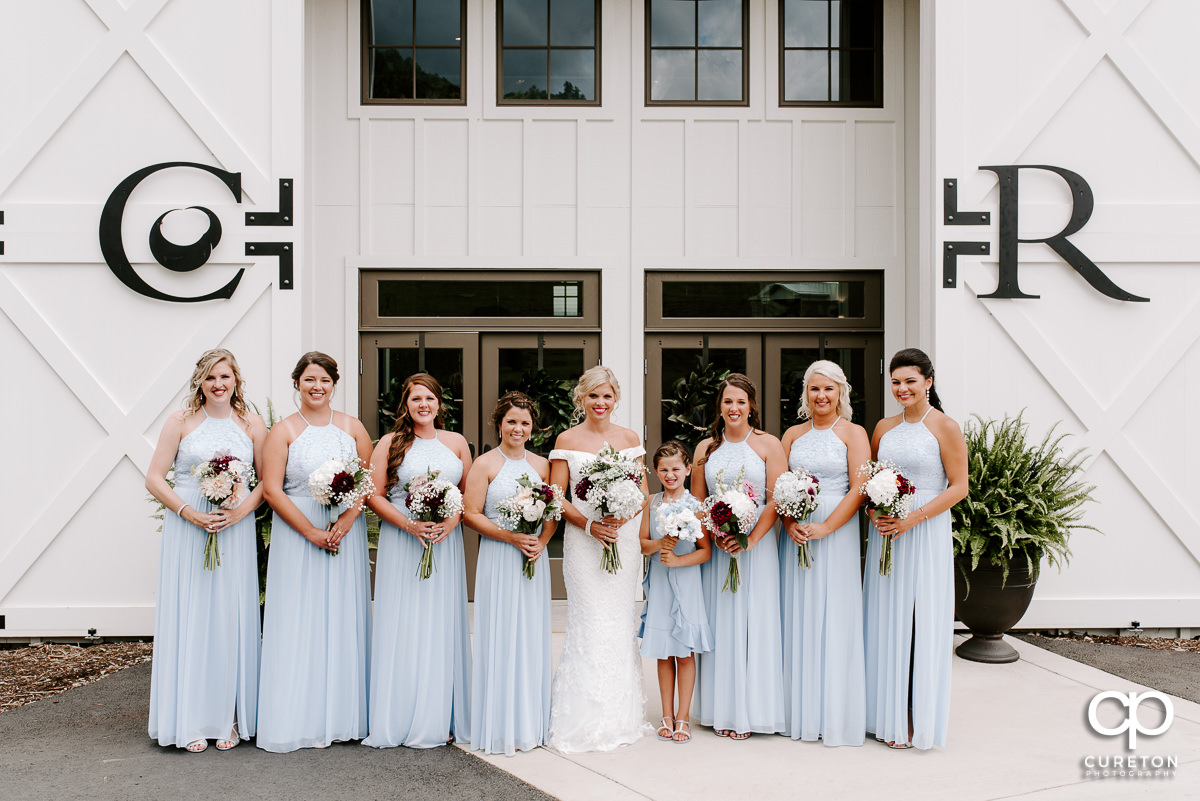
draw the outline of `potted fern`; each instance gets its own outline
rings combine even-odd
[[[1000,420],[984,420],[978,416],[966,428],[970,487],[968,496],[952,509],[956,566],[956,616],[974,635],[955,650],[962,659],[999,664],[1018,660],[1017,651],[1003,641],[1003,634],[1018,622],[1029,606],[1043,560],[1061,569],[1071,556],[1067,540],[1074,529],[1097,529],[1082,522],[1083,509],[1095,487],[1080,480],[1085,454],[1082,449],[1066,454],[1061,447],[1066,434],[1055,435],[1056,423],[1037,445],[1027,439],[1028,424],[1023,420],[1023,411],[1015,417],[1006,416]]]

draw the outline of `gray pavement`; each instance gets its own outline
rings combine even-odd
[[[1019,639],[1065,657],[1097,668],[1118,677],[1144,685],[1177,697],[1200,703],[1200,653],[1167,651],[1129,646],[1024,635],[1016,635]]]
[[[506,801],[547,801],[552,798],[503,771],[453,747],[418,750],[403,748],[380,750],[353,744],[337,744],[322,750],[307,749],[289,754],[269,754],[246,742],[225,753],[211,746],[201,754],[157,746],[147,737],[150,667],[147,663],[51,698],[0,714],[0,798],[4,801],[162,801],[169,799],[236,801],[267,799],[293,801],[383,801],[387,799],[502,799]]]

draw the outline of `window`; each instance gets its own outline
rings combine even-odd
[[[362,70],[362,103],[407,104],[411,103],[460,104],[465,102],[463,79],[465,68],[465,0],[362,0],[363,61]]]
[[[781,0],[780,9],[780,94],[780,105],[836,105],[866,107],[882,107],[882,0]]]
[[[682,105],[745,105],[747,101],[748,69],[748,8],[745,0],[649,0],[646,4],[647,53],[646,104]]]
[[[599,39],[600,3],[596,0],[500,0],[497,11],[498,27],[498,103],[519,105],[532,104],[599,105]]]

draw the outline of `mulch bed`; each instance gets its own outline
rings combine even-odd
[[[4,650],[0,650],[0,713],[95,681],[125,668],[151,661],[153,644],[148,642],[119,642],[85,646],[45,643]]]
[[[1091,635],[1070,633],[1050,635],[1039,632],[1027,632],[1023,635],[1032,640],[1036,638],[1095,643],[1103,645],[1114,645],[1163,651],[1190,652],[1200,653],[1200,639],[1162,638],[1141,637],[1118,635]]]

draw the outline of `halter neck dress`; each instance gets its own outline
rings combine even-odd
[[[813,741],[821,739],[826,746],[862,745],[865,738],[865,694],[859,518],[857,514],[826,537],[808,542],[811,564],[806,570],[798,565],[798,545],[782,531],[780,537],[781,599],[786,732],[792,739]],[[817,508],[805,522],[823,523],[842,501],[850,488],[847,446],[834,432],[839,420],[824,430],[814,427],[792,443],[789,455],[789,470],[807,470],[820,481]]]
[[[471,748],[489,753],[512,755],[544,744],[550,721],[551,659],[551,589],[549,561],[545,552],[535,563],[535,575],[531,580],[523,577],[524,554],[513,545],[481,535],[475,582],[473,664],[471,692]],[[513,460],[506,457],[503,466],[488,485],[483,513],[492,522],[505,529],[497,505],[517,492],[522,474],[535,483],[542,480],[526,459]]]
[[[882,741],[908,743],[908,713],[910,685],[914,746],[923,749],[945,745],[949,715],[954,609],[953,546],[949,511],[917,524],[893,541],[893,569],[887,577],[877,575],[882,538],[874,528],[870,529],[866,561],[864,595],[866,676],[866,729]],[[948,485],[938,441],[924,424],[929,412],[916,423],[902,422],[882,436],[877,457],[894,462],[916,488],[909,507],[914,511],[943,492]]]
[[[155,619],[155,631],[148,733],[162,746],[173,745],[181,748],[198,739],[228,739],[236,718],[240,738],[245,739],[255,735],[259,656],[258,578],[254,514],[250,514],[217,535],[220,564],[213,570],[203,569],[206,532],[178,516],[175,510],[164,510]],[[253,443],[234,418],[214,419],[201,407],[205,419],[180,441],[174,465],[176,494],[196,511],[207,514],[215,510],[202,493],[190,469],[212,459],[219,450],[253,466]]]
[[[418,538],[385,521],[381,523],[376,563],[375,598],[370,703],[370,731],[365,746],[429,748],[444,745],[450,737],[465,741],[470,737],[469,699],[470,649],[468,629],[465,559],[461,524],[441,542],[434,545],[434,572],[423,581],[417,575],[424,548]],[[404,484],[431,468],[442,471],[438,477],[459,487],[465,468],[458,455],[435,435],[432,439],[415,437],[397,471],[398,481],[389,494],[390,503],[408,517],[417,518],[408,508]]]
[[[258,746],[268,751],[285,752],[363,738],[367,733],[367,698],[371,607],[367,540],[364,516],[359,515],[342,541],[336,555],[307,541],[276,513],[273,518],[267,580],[260,689]],[[283,489],[288,498],[313,525],[323,530],[342,508],[332,510],[313,499],[308,482],[311,473],[330,459],[356,457],[358,445],[351,435],[332,424],[321,426],[309,424],[289,446]]]
[[[701,583],[701,565],[667,567],[662,564],[660,551],[651,555],[643,586],[646,599],[642,614],[639,635],[642,639],[641,652],[643,657],[658,659],[688,656],[713,649],[713,639],[705,607]],[[663,492],[654,495],[646,512],[651,540],[661,539],[663,535],[658,529],[656,512],[666,503]],[[676,555],[683,556],[696,550],[695,543],[680,539],[674,550]],[[684,500],[695,500],[690,494],[684,494]],[[699,503],[695,502],[693,508],[698,509]]]
[[[713,542],[713,557],[701,566],[702,583],[714,646],[710,652],[698,654],[694,715],[703,725],[740,732],[776,733],[785,730],[779,595],[779,559],[776,528],[772,527],[754,548],[738,556],[741,585],[737,593],[721,590],[732,557]],[[706,488],[711,495],[717,491],[717,473],[722,471],[725,483],[732,486],[740,468],[745,467],[745,480],[755,488],[760,514],[765,505],[766,463],[748,444],[749,435],[741,442],[724,441],[716,450],[710,452],[704,465]]]

